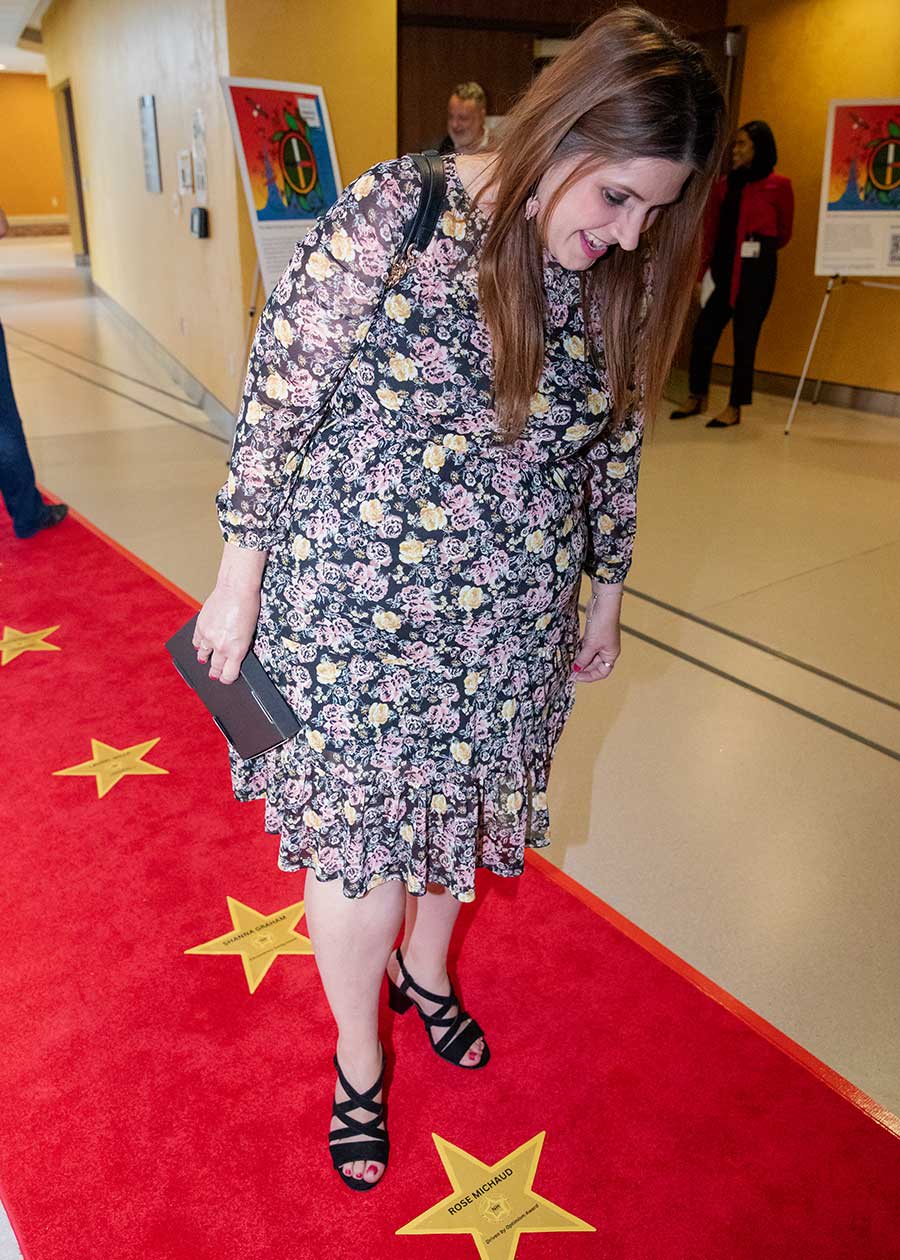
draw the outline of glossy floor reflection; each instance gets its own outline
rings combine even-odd
[[[900,633],[900,421],[828,407],[801,407],[790,439],[783,437],[788,401],[760,395],[738,429],[710,432],[699,419],[671,423],[662,408],[647,448],[641,486],[639,545],[624,607],[624,652],[611,681],[582,691],[559,751],[550,788],[556,843],[547,855],[567,872],[892,1111],[900,1113],[900,1033],[897,809],[900,802],[900,685],[897,644]],[[202,599],[214,580],[220,547],[212,500],[225,474],[227,444],[90,292],[84,274],[74,269],[66,241],[0,243],[0,315],[7,330],[14,383],[39,477],[46,486],[185,590]],[[713,413],[725,398],[713,390]]]

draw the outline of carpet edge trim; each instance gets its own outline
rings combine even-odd
[[[572,895],[589,909],[603,918],[624,935],[743,1022],[751,1029],[812,1074],[853,1106],[896,1137],[900,1138],[900,1117],[891,1112],[766,1019],[686,961],[535,850],[526,850],[526,859],[547,878]]]
[[[69,506],[68,516],[104,542],[120,555],[127,559],[144,574],[152,578],[165,589],[174,594],[195,611],[200,609],[202,604],[122,544],[115,540],[77,510]],[[38,489],[45,498],[56,504],[62,501],[59,497],[38,483]]]

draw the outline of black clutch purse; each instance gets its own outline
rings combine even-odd
[[[165,645],[178,672],[205,705],[222,734],[242,759],[254,757],[289,740],[299,732],[299,724],[294,714],[251,650],[241,665],[239,677],[231,684],[225,685],[209,677],[209,663],[200,663],[192,641],[197,618],[195,614]]]

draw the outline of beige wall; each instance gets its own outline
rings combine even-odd
[[[51,87],[70,81],[83,180],[92,277],[170,353],[229,408],[233,406],[241,374],[242,302],[237,247],[237,204],[231,143],[217,76],[227,71],[223,2],[215,0],[56,0],[42,21]],[[210,240],[198,241],[189,233],[190,198],[177,195],[176,154],[190,145],[192,113],[199,106],[205,111],[208,137]],[[163,193],[154,195],[145,189],[138,103],[141,94],[154,94],[156,101]]]
[[[8,216],[61,215],[66,213],[65,184],[53,100],[45,78],[40,75],[0,73],[0,203]]]
[[[773,306],[763,330],[756,363],[759,369],[799,376],[827,281],[813,275],[819,195],[828,101],[833,98],[889,97],[900,92],[900,7],[895,0],[729,0],[728,24],[747,26],[748,40],[740,110],[741,121],[762,117],[774,128],[779,150],[779,171],[792,179],[797,205],[794,241],[779,255],[779,282]],[[814,375],[833,381],[880,390],[900,391],[900,295],[854,286],[839,291],[831,303],[812,368]]]
[[[396,0],[294,0],[289,4],[258,0],[55,0],[42,23],[51,87],[71,82],[84,186],[92,274],[98,283],[219,400],[233,409],[243,377],[248,327],[244,313],[254,265],[252,240],[218,76],[227,74],[316,83],[325,87],[343,180],[394,152],[396,129]],[[176,159],[179,150],[190,147],[192,114],[202,106],[207,123],[210,240],[198,241],[189,234],[190,197],[177,198]],[[144,93],[156,96],[163,194],[151,194],[145,190],[137,98]]]

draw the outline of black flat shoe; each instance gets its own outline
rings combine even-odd
[[[42,530],[59,524],[67,516],[69,509],[67,504],[63,503],[45,505],[46,510],[37,526],[30,533],[17,535],[24,540],[33,537]]]
[[[374,1099],[382,1087],[385,1068],[383,1055],[381,1072],[375,1084],[364,1093],[358,1093],[345,1077],[335,1055],[333,1061],[341,1087],[348,1096],[345,1102],[334,1101],[332,1115],[342,1121],[342,1127],[335,1128],[329,1135],[329,1147],[334,1167],[346,1185],[353,1190],[369,1191],[379,1184],[384,1174],[375,1183],[343,1173],[343,1165],[360,1160],[372,1160],[387,1167],[389,1152],[389,1139],[386,1131],[384,1102],[375,1103]],[[360,1121],[351,1114],[355,1110],[371,1112],[371,1119]],[[345,1138],[356,1138],[349,1141],[337,1141]]]
[[[669,418],[672,420],[678,420],[693,417],[703,413],[704,407],[698,403],[691,409],[677,409],[672,411]]]
[[[413,980],[404,965],[399,947],[396,954],[401,982],[399,986],[388,975],[389,1005],[397,1014],[403,1014],[413,1005],[429,1031],[429,1038],[436,1053],[449,1062],[468,1070],[485,1067],[491,1057],[485,1040],[481,1059],[475,1064],[466,1064],[461,1061],[476,1039],[485,1037],[478,1023],[462,1009],[452,986],[449,995],[437,995],[424,989]],[[408,993],[414,992],[439,1008],[431,1015],[426,1014]],[[432,1029],[444,1030],[436,1040],[430,1036]]]
[[[714,418],[707,422],[705,428],[719,429],[733,427],[741,423],[740,417],[739,417],[733,421],[728,422],[720,420],[719,418]]]

